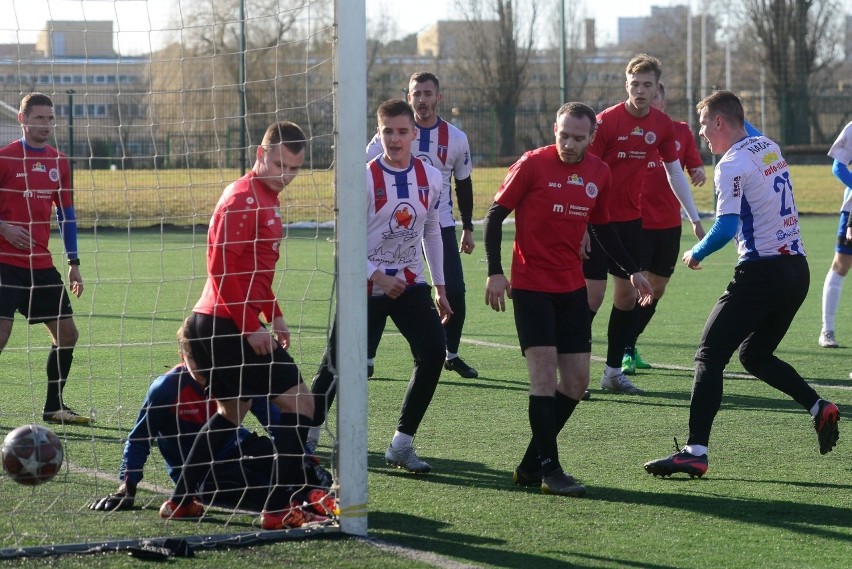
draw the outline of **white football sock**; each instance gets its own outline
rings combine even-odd
[[[409,435],[396,431],[394,434],[391,444],[391,447],[395,449],[401,449],[412,446],[413,436]]]
[[[708,454],[708,450],[707,446],[697,445],[688,445],[683,446],[683,450],[695,456],[700,456]]]
[[[824,282],[822,301],[822,323],[823,331],[830,330],[835,330],[835,319],[839,306],[842,290],[844,278],[835,271],[830,269]]]
[[[812,416],[812,417],[816,417],[819,411],[820,401],[822,401],[822,399],[818,399],[816,403],[813,405],[809,411]]]

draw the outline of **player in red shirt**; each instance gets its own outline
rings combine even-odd
[[[251,171],[227,187],[215,207],[208,231],[207,266],[208,280],[189,320],[193,355],[200,370],[208,372],[211,396],[217,400],[217,411],[199,432],[171,498],[162,505],[159,516],[166,518],[199,517],[203,512],[189,489],[195,488],[209,467],[210,462],[230,439],[235,428],[240,426],[253,397],[267,397],[282,410],[282,422],[271,431],[277,452],[278,479],[295,481],[301,474],[305,437],[313,418],[313,398],[289,352],[290,334],[272,287],[283,229],[278,195],[297,175],[304,160],[306,139],[302,130],[294,123],[283,121],[269,126],[256,153],[256,161]],[[263,529],[278,529],[284,526],[290,512],[290,492],[280,485],[271,493],[261,520]],[[271,332],[261,323],[260,314],[271,327]]]
[[[622,372],[628,375],[635,373],[635,369],[650,369],[650,365],[642,359],[635,346],[637,337],[643,332],[653,316],[659,301],[664,294],[680,254],[680,241],[682,230],[681,205],[670,190],[661,156],[657,155],[649,160],[641,198],[642,220],[642,266],[644,274],[654,288],[654,300],[650,305],[638,308],[639,323],[636,335],[626,347],[622,363]],[[687,123],[674,121],[676,145],[679,161],[686,168],[693,186],[703,186],[707,180],[702,159],[698,151],[693,134]],[[666,107],[665,86],[659,81],[657,92],[652,101],[652,106],[664,112]]]
[[[693,225],[696,236],[701,238],[704,234],[690,188],[677,156],[673,124],[668,115],[650,106],[662,72],[660,60],[645,54],[640,54],[631,59],[626,68],[626,88],[628,99],[599,113],[597,119],[598,129],[589,150],[609,165],[612,173],[612,193],[609,203],[609,219],[635,263],[641,263],[641,195],[648,160],[659,152],[671,186]],[[623,270],[609,260],[596,240],[592,239],[589,257],[583,264],[589,297],[589,305],[593,317],[600,308],[605,292],[608,273],[612,275],[614,284],[613,305],[608,325],[606,366],[601,381],[601,387],[612,392],[638,395],[645,392],[634,385],[620,370],[625,347],[633,342],[638,325],[638,314],[636,310],[636,294]]]
[[[485,301],[496,311],[505,311],[505,295],[512,299],[519,340],[530,375],[529,415],[532,437],[522,461],[514,472],[514,483],[521,485],[540,485],[543,493],[573,496],[583,496],[586,488],[563,470],[558,456],[557,437],[588,387],[591,344],[591,322],[582,267],[581,246],[588,228],[629,276],[629,282],[638,289],[643,303],[651,301],[651,288],[609,224],[610,172],[606,164],[586,151],[595,134],[595,114],[591,108],[581,103],[567,103],[558,110],[554,126],[555,144],[527,152],[510,169],[485,218],[484,239],[488,269]],[[510,283],[504,274],[501,262],[502,222],[514,209],[516,227]]]
[[[60,273],[55,267],[48,247],[54,208],[69,264],[68,281],[72,293],[79,298],[84,289],[79,267],[76,216],[74,211],[70,165],[66,156],[47,143],[56,122],[52,100],[42,93],[30,93],[22,99],[18,116],[23,132],[23,137],[0,149],[0,352],[6,346],[12,330],[15,311],[20,312],[30,324],[45,323],[53,340],[47,361],[47,395],[42,418],[46,423],[92,423],[91,417],[78,415],[64,404],[63,393],[73,359],[73,353],[79,334],[72,315],[73,311]]]

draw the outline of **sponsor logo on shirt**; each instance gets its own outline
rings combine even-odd
[[[45,165],[40,162],[35,162],[32,167],[31,170],[32,172],[41,173],[45,173],[47,170]]]
[[[576,216],[585,218],[588,217],[589,209],[588,207],[569,203],[567,215]],[[566,213],[564,204],[558,203],[553,204],[552,212],[561,215]]]
[[[634,136],[642,136],[645,134],[644,133],[643,129],[639,126],[635,126],[629,135]]]
[[[24,178],[28,175],[24,172],[20,172],[16,174],[16,178]]]
[[[580,186],[584,185],[584,181],[583,181],[582,177],[581,177],[575,173],[567,179],[566,183],[569,185],[576,185]]]
[[[617,141],[624,141],[628,140],[629,137],[625,135],[623,135],[617,137]]]
[[[774,163],[768,164],[768,166],[763,172],[764,177],[768,177],[775,174],[779,171],[786,168],[788,165],[786,160],[782,159],[779,161]],[[776,156],[775,153],[769,153]]]
[[[733,178],[733,182],[732,193],[733,197],[740,197],[742,192],[741,180],[741,176],[737,176]]]

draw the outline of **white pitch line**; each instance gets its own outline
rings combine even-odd
[[[431,552],[408,548],[390,543],[382,540],[370,538],[362,538],[361,541],[392,554],[437,567],[441,569],[479,569],[480,566],[468,564],[456,561],[447,557]]]

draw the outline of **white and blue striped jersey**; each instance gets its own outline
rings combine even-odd
[[[372,275],[377,270],[397,277],[408,285],[426,284],[425,269],[420,250],[425,250],[433,284],[443,285],[443,246],[438,218],[437,202],[441,191],[441,178],[438,170],[413,158],[407,169],[399,170],[386,166],[380,157],[368,162],[366,169],[367,184],[369,192],[367,226],[367,276]],[[381,296],[384,292],[370,281],[368,285],[369,295]]]
[[[801,237],[789,168],[776,143],[763,136],[747,137],[733,145],[723,156],[715,167],[715,189],[717,197],[717,216],[736,213],[740,218],[736,239],[740,263],[781,255],[806,255]]]
[[[439,207],[441,227],[455,227],[451,186],[452,178],[463,180],[471,176],[472,168],[468,139],[460,129],[438,117],[437,123],[430,128],[417,127],[417,135],[411,146],[412,155],[424,162],[437,168],[442,174],[443,184]],[[377,133],[367,146],[367,161],[383,154],[380,137]]]
[[[852,164],[852,121],[850,121],[840,133],[828,152],[828,156],[846,165]],[[848,212],[852,211],[852,188],[846,187],[844,191],[844,196],[841,208],[841,212]]]

